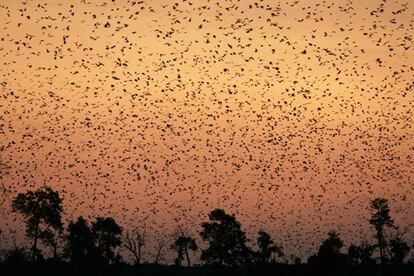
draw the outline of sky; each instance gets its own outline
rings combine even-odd
[[[39,0],[22,1],[0,0],[0,158],[9,168],[1,171],[1,183],[8,192],[1,195],[2,213],[0,228],[9,234],[6,243],[14,237],[21,242],[25,227],[20,216],[9,212],[11,200],[17,193],[49,185],[64,197],[64,221],[79,217],[112,216],[127,230],[146,226],[154,239],[169,235],[179,224],[199,239],[200,224],[214,208],[221,208],[237,217],[253,242],[258,231],[264,229],[290,253],[305,258],[315,251],[329,229],[337,230],[348,244],[360,242],[363,237],[373,238],[373,232],[368,223],[369,201],[376,197],[386,197],[390,202],[392,214],[400,228],[413,234],[414,186],[414,114],[414,47],[413,42],[414,2],[408,1],[317,1],[209,1]]]

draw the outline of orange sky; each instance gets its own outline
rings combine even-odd
[[[213,208],[220,207],[236,214],[252,240],[259,229],[265,229],[291,253],[306,256],[313,252],[328,229],[338,229],[348,243],[360,241],[360,230],[366,235],[370,234],[367,222],[369,200],[377,196],[387,197],[401,228],[413,223],[413,159],[414,141],[413,118],[414,89],[413,54],[414,4],[409,1],[209,1],[62,1],[0,1],[1,39],[0,44],[1,67],[0,72],[1,159],[12,167],[2,174],[2,182],[11,191],[2,203],[7,207],[15,193],[48,184],[64,195],[66,220],[81,215],[112,215],[126,228],[145,223],[156,233],[168,233],[178,224],[183,224],[196,235],[200,229],[199,224]],[[8,228],[14,217],[4,214],[0,228]]]

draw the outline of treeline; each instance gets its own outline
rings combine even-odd
[[[200,249],[195,237],[191,236],[185,228],[177,228],[169,242],[163,239],[157,240],[153,261],[143,263],[143,254],[148,243],[145,228],[126,231],[111,217],[98,217],[89,222],[81,216],[74,221],[70,221],[65,229],[62,221],[63,201],[58,192],[48,187],[43,187],[37,190],[19,194],[12,200],[12,211],[23,216],[26,226],[26,236],[30,245],[21,248],[16,243],[10,248],[0,248],[0,275],[57,275],[108,275],[112,274],[131,275],[226,275],[308,275],[312,273],[335,275],[414,275],[414,258],[410,255],[411,245],[406,241],[391,217],[388,202],[385,198],[377,198],[371,201],[369,205],[371,216],[368,222],[372,227],[375,239],[362,240],[358,245],[352,244],[345,250],[340,234],[334,231],[329,231],[325,240],[321,242],[318,251],[304,263],[299,258],[292,256],[285,256],[283,246],[274,241],[266,231],[259,231],[256,239],[257,249],[249,248],[246,234],[234,215],[227,214],[223,209],[216,209],[210,212],[208,221],[202,223],[199,234],[206,247]],[[172,250],[176,256],[174,265],[160,265],[161,259],[167,250]],[[192,265],[191,256],[198,253],[203,264]],[[130,255],[133,264],[127,264],[120,254],[121,250]],[[40,248],[47,249],[53,253],[46,256]]]

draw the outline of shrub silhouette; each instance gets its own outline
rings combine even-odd
[[[373,253],[375,249],[375,246],[370,244],[366,241],[364,241],[359,245],[357,245],[351,244],[349,248],[348,249],[348,260],[351,265],[362,265],[373,264],[376,262],[375,261],[372,257]]]
[[[308,261],[308,263],[318,266],[326,270],[333,271],[346,264],[346,256],[340,252],[340,251],[343,246],[343,242],[337,232],[332,230],[328,232],[328,238],[322,242],[319,248],[317,255],[311,256]]]
[[[408,255],[410,248],[407,243],[403,240],[400,234],[396,234],[398,235],[389,241],[390,253],[390,261],[392,264],[401,265],[403,264],[405,259]]]

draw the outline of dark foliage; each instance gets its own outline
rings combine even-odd
[[[387,242],[385,238],[385,234],[384,232],[386,227],[394,227],[394,223],[390,215],[390,210],[387,199],[381,198],[377,198],[372,200],[370,206],[372,210],[372,215],[369,221],[371,225],[375,228],[379,251],[381,264],[383,264],[387,261],[386,250]]]
[[[31,251],[31,258],[32,262],[35,262],[39,252],[38,249],[38,239],[49,245],[54,237],[52,229],[61,230],[63,226],[61,221],[62,205],[62,200],[57,192],[53,191],[50,187],[43,187],[35,191],[29,191],[25,193],[19,193],[12,203],[12,208],[13,212],[17,212],[23,215],[26,221],[26,233],[27,237],[33,239],[33,243]]]
[[[189,251],[196,251],[198,248],[198,246],[195,239],[189,236],[189,234],[185,231],[181,229],[179,229],[176,231],[174,243],[172,244],[171,248],[176,251],[177,255],[176,260],[175,258],[175,263],[177,266],[181,266],[185,256],[187,262],[187,266],[191,266],[190,256],[189,255]]]
[[[375,246],[368,243],[368,242],[364,241],[359,245],[353,245],[352,243],[348,249],[348,261],[350,265],[364,265],[375,264],[375,261],[372,256],[375,249]]]
[[[372,213],[369,223],[374,226],[376,243],[372,244],[365,239],[358,245],[352,244],[345,250],[343,241],[337,231],[328,231],[326,240],[322,241],[317,252],[309,258],[307,264],[302,264],[299,258],[291,257],[289,264],[283,253],[283,245],[276,244],[267,232],[259,231],[256,241],[257,247],[256,251],[248,247],[246,234],[234,215],[230,215],[221,209],[215,209],[209,215],[209,221],[202,223],[200,235],[206,244],[202,250],[200,258],[205,264],[199,265],[192,265],[189,252],[198,250],[197,239],[180,228],[174,233],[172,242],[159,237],[153,264],[142,263],[142,249],[146,243],[145,229],[138,229],[122,237],[123,230],[112,217],[98,217],[90,223],[82,217],[78,217],[76,221],[70,221],[65,230],[61,221],[62,201],[58,193],[46,186],[38,190],[18,194],[13,201],[13,211],[22,214],[26,223],[26,234],[30,241],[28,247],[18,247],[15,242],[13,249],[2,249],[0,263],[0,275],[118,275],[249,275],[399,275],[403,276],[414,275],[414,260],[409,259],[411,249],[391,217],[387,199],[375,198],[370,204]],[[174,250],[176,255],[175,264],[170,266],[160,264],[167,248]],[[121,245],[134,259],[133,265],[129,265],[121,258],[119,250]],[[53,249],[52,254],[47,254],[38,248],[38,239],[45,246]],[[60,247],[64,248],[62,254],[58,253]],[[379,262],[375,257],[378,248]],[[165,247],[170,242],[171,246]]]
[[[241,226],[234,216],[226,214],[223,209],[214,209],[209,215],[210,222],[202,223],[202,231],[199,233],[203,240],[209,243],[209,247],[202,251],[201,258],[204,261],[209,264],[215,264],[219,265],[232,266],[249,263],[251,256],[251,251],[246,244],[247,240],[245,232],[241,230]]]
[[[271,262],[276,262],[276,257],[280,258],[284,256],[282,247],[275,244],[274,242],[271,238],[269,234],[264,231],[259,231],[258,233],[257,244],[260,250],[256,253],[257,257],[257,262],[260,264],[267,264]]]

